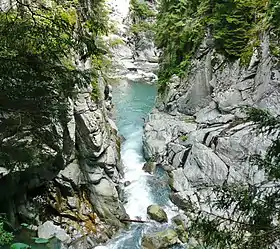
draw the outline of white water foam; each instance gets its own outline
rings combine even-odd
[[[147,217],[146,211],[148,206],[152,204],[152,200],[150,191],[147,184],[147,174],[142,169],[144,164],[144,160],[141,154],[141,146],[142,142],[141,139],[142,135],[142,131],[138,130],[129,136],[123,145],[122,152],[122,159],[124,166],[125,170],[125,174],[124,181],[130,181],[131,183],[127,188],[126,186],[127,203],[125,204],[125,208],[131,219],[140,218],[144,221]]]

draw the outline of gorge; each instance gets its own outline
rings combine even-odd
[[[268,248],[279,248],[280,159],[279,140],[280,91],[279,46],[280,5],[277,0],[200,0],[171,0],[150,1],[146,0],[72,1],[12,1],[0,0],[0,181],[0,246],[8,249],[13,242],[23,242],[22,247],[62,249],[94,248],[98,249],[231,248],[245,249]]]

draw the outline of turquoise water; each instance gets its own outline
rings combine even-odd
[[[147,221],[148,219],[146,212],[148,206],[152,204],[157,204],[162,205],[170,218],[177,213],[172,212],[172,205],[168,197],[170,192],[167,181],[168,179],[164,171],[158,169],[156,175],[149,175],[142,170],[145,160],[143,156],[142,145],[142,141],[144,120],[155,105],[156,90],[155,86],[141,83],[130,83],[125,82],[113,88],[113,102],[115,107],[116,123],[120,133],[124,138],[121,149],[121,156],[124,166],[125,176],[123,181],[130,181],[131,183],[125,190],[126,201],[125,208],[131,219],[139,219]],[[111,241],[106,248],[115,249],[141,249],[141,238],[146,231],[153,231],[165,229],[169,224],[160,225],[154,222],[149,222],[145,224],[133,224],[128,231],[124,231],[116,238]]]
[[[147,207],[152,204],[157,204],[162,205],[170,218],[177,213],[172,210],[173,206],[168,198],[170,191],[167,183],[168,179],[164,171],[158,168],[156,175],[150,175],[141,170],[145,162],[142,150],[142,141],[144,120],[147,116],[154,106],[156,94],[156,87],[152,85],[137,83],[130,84],[124,81],[123,83],[113,88],[113,100],[115,112],[116,124],[119,130],[120,135],[124,138],[121,148],[121,156],[124,166],[125,176],[123,180],[132,182],[125,190],[126,201],[125,208],[131,219],[135,218],[144,220],[148,220],[146,213]],[[117,237],[109,242],[105,247],[111,249],[141,249],[141,238],[146,231],[153,231],[165,229],[169,224],[160,225],[154,222],[150,222],[145,224],[134,224],[130,226],[129,230],[124,231]],[[43,249],[46,247],[41,247],[37,245],[36,249]]]
[[[143,130],[144,119],[152,109],[154,106],[156,94],[156,87],[152,85],[137,83],[130,84],[124,81],[123,83],[113,88],[113,103],[115,107],[116,123],[120,133],[123,136],[128,140],[133,132]],[[138,138],[141,140],[142,138]]]

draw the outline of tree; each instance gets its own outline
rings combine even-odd
[[[279,248],[280,230],[280,132],[280,118],[273,116],[266,111],[252,108],[248,112],[248,121],[254,121],[256,131],[274,137],[274,138],[264,157],[260,155],[255,155],[251,157],[251,165],[257,165],[260,170],[264,170],[266,175],[266,179],[259,183],[255,184],[248,182],[240,182],[230,183],[226,182],[221,186],[205,186],[205,189],[210,190],[212,197],[207,204],[211,212],[203,210],[196,211],[192,210],[189,214],[192,220],[190,230],[192,235],[198,239],[205,247],[223,248],[254,249],[260,248],[264,249],[269,248]]]
[[[108,17],[103,0],[82,2],[84,1],[53,0],[47,4],[40,1],[31,1],[27,3],[20,0],[14,0],[10,9],[0,13],[0,135],[0,166],[11,169],[33,163],[38,155],[37,151],[43,150],[42,144],[52,142],[47,140],[47,134],[42,133],[43,128],[47,129],[55,122],[66,123],[69,98],[75,98],[77,87],[84,87],[95,81],[98,76],[95,70],[91,69],[85,70],[77,66],[77,62],[74,58],[79,57],[81,61],[103,55],[105,51],[98,46],[97,41],[99,36],[107,32],[108,28],[107,21]],[[33,138],[32,142],[24,141],[16,145],[13,140],[8,139],[17,136],[18,141],[32,133]]]
[[[275,31],[279,26],[278,18],[279,6],[278,0],[273,1],[263,0],[219,0],[215,1],[211,0],[183,0],[177,1],[173,0],[169,1],[165,0],[159,1],[156,28],[156,44],[162,52],[160,59],[159,82],[160,90],[164,90],[171,76],[175,74],[181,77],[185,77],[192,60],[197,54],[198,49],[202,42],[207,37],[212,39],[209,49],[215,49],[229,60],[242,59],[243,64],[247,64],[253,53],[253,48],[259,45],[259,39],[261,32],[273,27]]]

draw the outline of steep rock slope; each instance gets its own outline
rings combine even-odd
[[[280,78],[278,60],[271,54],[268,35],[263,35],[260,47],[255,50],[248,67],[242,66],[239,60],[230,62],[223,56],[216,52],[214,48],[208,45],[212,41],[205,39],[191,63],[190,71],[187,78],[181,80],[177,77],[173,76],[163,96],[158,98],[158,106],[151,114],[145,127],[144,146],[146,157],[156,161],[171,172],[171,186],[173,190],[172,199],[180,208],[187,208],[189,200],[202,206],[204,197],[209,197],[209,193],[199,192],[200,185],[209,184],[221,184],[225,181],[249,181],[255,183],[263,179],[263,172],[249,165],[248,159],[250,155],[257,153],[263,154],[270,143],[270,139],[253,131],[252,124],[244,121],[244,114],[241,108],[247,105],[262,108],[279,115]]]
[[[68,245],[78,239],[76,248],[84,248],[91,247],[99,242],[104,242],[124,225],[119,221],[127,216],[121,201],[121,186],[119,181],[122,176],[122,166],[120,162],[120,143],[116,126],[109,116],[112,105],[111,100],[111,87],[105,83],[100,76],[94,90],[90,84],[86,87],[77,87],[76,95],[68,100],[67,112],[60,116],[59,121],[45,120],[46,125],[42,125],[39,129],[21,123],[21,116],[17,112],[5,111],[5,108],[1,108],[0,117],[0,124],[1,128],[0,135],[1,146],[15,148],[15,155],[11,156],[24,160],[25,151],[32,150],[32,164],[15,165],[12,169],[7,167],[1,163],[0,172],[0,213],[6,213],[11,225],[16,228],[21,223],[28,223],[34,231],[39,227],[39,236],[48,237],[55,232],[54,229],[65,229],[65,236],[59,237]],[[82,59],[77,55],[75,59],[75,66],[82,71],[90,70],[93,66],[90,59]],[[2,10],[9,9],[11,2],[1,1]],[[90,11],[91,2],[86,2],[85,10]],[[98,99],[92,93],[98,89]],[[42,121],[47,117],[41,116]]]

